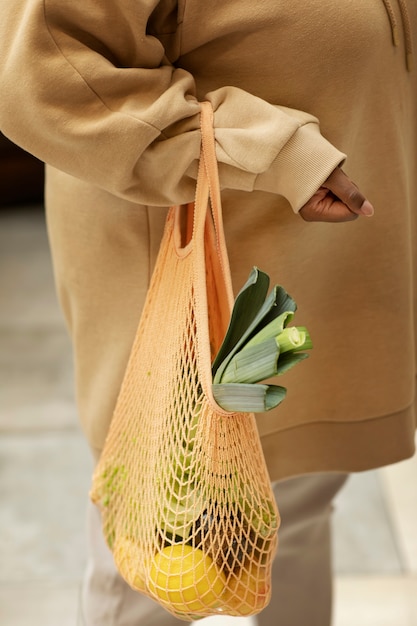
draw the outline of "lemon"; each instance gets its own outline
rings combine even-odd
[[[145,575],[142,569],[143,554],[137,544],[127,537],[119,537],[115,542],[113,550],[113,556],[120,573],[130,586],[139,591],[146,591],[145,579]]]
[[[208,608],[212,608],[219,605],[219,598],[224,589],[226,580],[223,573],[219,571],[211,558],[200,550],[187,545],[175,544],[166,547],[155,555],[149,573],[149,590],[159,599],[170,606],[173,610],[179,613],[192,613],[201,611]]]

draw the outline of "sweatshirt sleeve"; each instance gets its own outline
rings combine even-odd
[[[193,75],[172,65],[167,59],[161,41],[148,33],[148,22],[159,0],[85,0],[81,3],[73,0],[3,0],[0,27],[0,129],[11,140],[44,162],[126,199],[143,204],[164,206],[193,200],[200,147],[199,115],[200,107]],[[294,211],[298,211],[345,156],[321,136],[317,119],[307,113],[274,105],[238,88],[226,86],[205,95],[213,105],[217,156],[222,187],[249,191],[260,190],[282,195],[288,200]]]

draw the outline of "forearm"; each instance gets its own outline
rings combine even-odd
[[[150,205],[166,205],[191,201],[194,197],[195,179],[200,148],[199,109],[193,75],[168,63],[161,42],[147,33],[147,23],[158,0],[121,0],[115,5],[107,3],[99,7],[91,0],[79,8],[70,0],[3,0],[5,5],[0,34],[1,78],[0,127],[11,139],[42,160],[66,172],[132,201]],[[235,87],[225,87],[206,95],[213,104],[217,154],[222,187],[246,190],[260,189],[287,196],[294,210],[298,210],[311,192],[318,188],[344,156],[320,136],[316,119],[305,113],[277,107]]]

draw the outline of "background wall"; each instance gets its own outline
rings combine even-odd
[[[21,203],[22,202],[42,202],[43,196],[43,189],[44,167],[42,163],[34,157],[30,155],[8,140],[4,135],[0,133],[0,206],[7,206]]]

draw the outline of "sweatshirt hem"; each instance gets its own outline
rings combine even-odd
[[[321,472],[344,472],[351,473],[369,470],[392,464],[412,457],[415,452],[415,433],[416,429],[414,404],[394,414],[356,422],[317,422],[283,430],[279,430],[260,436],[265,457],[268,461],[268,470],[272,481],[279,480],[298,475]],[[357,454],[351,453],[356,449]]]

